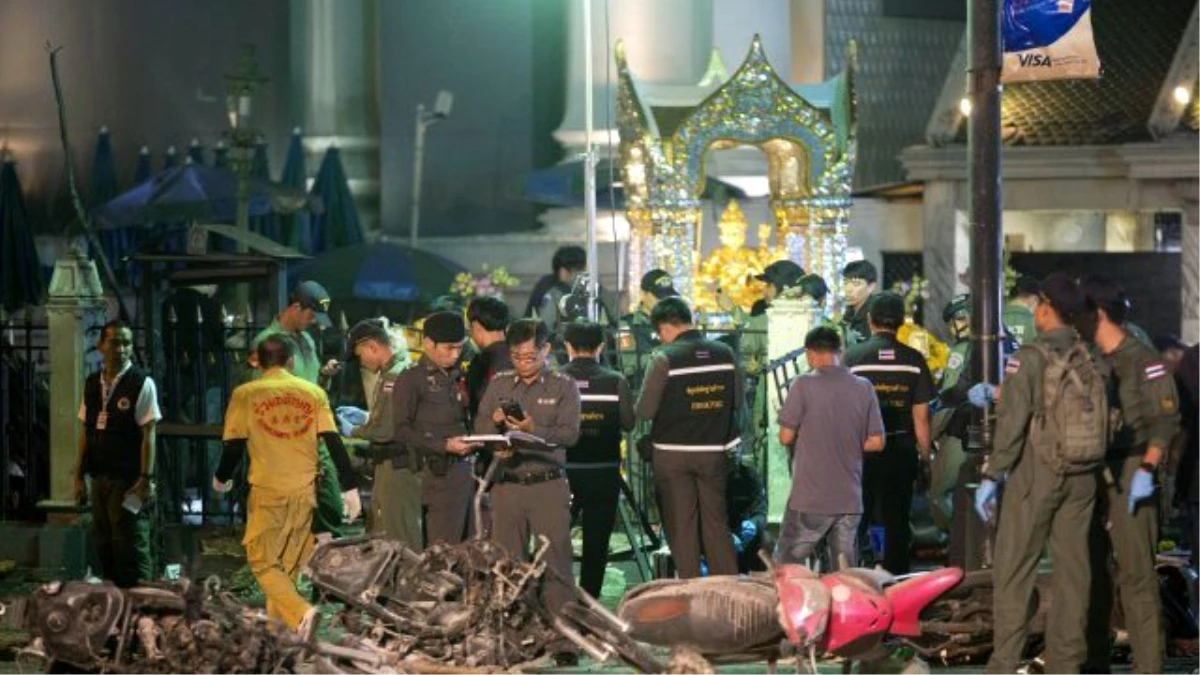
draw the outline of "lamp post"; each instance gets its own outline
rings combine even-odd
[[[410,248],[416,249],[418,240],[423,162],[425,134],[428,127],[447,118],[451,111],[453,103],[453,93],[446,90],[440,90],[436,98],[433,111],[427,111],[424,103],[419,103],[416,108],[413,165],[413,178],[410,223]]]
[[[230,127],[227,133],[230,140],[229,163],[238,178],[236,224],[238,230],[249,231],[249,180],[252,169],[254,151],[258,133],[252,126],[255,95],[269,79],[258,72],[255,48],[251,45],[244,45],[233,72],[226,74],[226,109]],[[236,249],[240,253],[245,253],[245,245],[239,242]]]

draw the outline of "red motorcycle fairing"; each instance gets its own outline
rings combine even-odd
[[[662,646],[686,646],[704,655],[746,653],[768,647],[777,648],[783,633],[778,619],[777,596],[770,577],[718,576],[691,580],[662,580],[648,583],[631,590],[617,608],[618,617],[630,624],[629,635],[639,641]]]
[[[846,657],[855,657],[866,653],[881,642],[892,624],[892,609],[879,584],[852,570],[827,574],[820,579],[828,590],[831,599],[830,620],[826,632],[825,651]]]
[[[964,574],[962,568],[950,567],[915,576],[885,589],[884,593],[892,608],[893,616],[890,632],[896,635],[916,638],[921,636],[920,613],[931,603],[962,581]]]
[[[831,601],[829,592],[813,572],[803,565],[789,564],[778,564],[773,568],[779,603],[779,618],[787,638],[791,644],[799,648],[821,644],[826,633]]]

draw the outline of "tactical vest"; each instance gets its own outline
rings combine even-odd
[[[142,432],[136,417],[136,404],[147,375],[135,366],[131,365],[118,381],[106,404],[102,396],[101,373],[95,373],[88,377],[85,383],[84,398],[86,408],[85,425],[87,448],[85,473],[95,476],[102,475],[136,480],[141,474],[141,448]],[[97,429],[97,422],[102,409],[108,413],[104,430]]]
[[[581,403],[580,434],[578,442],[567,450],[567,468],[600,468],[596,465],[618,465],[620,461],[620,444],[622,437],[620,421],[618,374],[605,372],[588,379],[577,379]]]
[[[740,441],[735,414],[735,383],[736,373],[734,352],[727,346],[710,340],[683,338],[661,348],[661,352],[667,357],[669,366],[667,382],[652,426],[651,437],[655,449],[666,451],[722,451],[735,447]]]

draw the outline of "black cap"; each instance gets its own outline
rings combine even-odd
[[[456,344],[463,342],[466,336],[465,325],[462,316],[456,313],[443,311],[431,314],[425,318],[423,325],[423,335],[436,343]]]
[[[360,343],[366,340],[372,340],[387,345],[391,345],[391,337],[384,325],[383,321],[377,318],[373,318],[360,321],[352,327],[348,335],[348,352],[346,360],[354,356],[355,347]]]
[[[673,286],[673,280],[670,274],[664,270],[660,269],[652,269],[644,274],[641,279],[640,286],[641,290],[652,294],[658,299],[662,299],[668,297],[678,296],[679,294]]]
[[[779,260],[768,265],[761,274],[754,276],[757,280],[770,283],[780,290],[794,286],[804,275],[804,270],[797,264],[789,260]]]
[[[905,308],[903,297],[894,292],[886,291],[874,295],[870,300],[868,308],[868,315],[875,323],[890,323],[898,325],[904,322]]]
[[[317,324],[322,328],[328,328],[332,325],[327,312],[330,304],[330,296],[324,287],[316,281],[304,281],[297,285],[293,290],[290,297],[290,302],[299,304],[302,309],[310,309],[315,311]]]
[[[810,297],[818,303],[823,302],[828,293],[828,286],[822,277],[816,274],[807,274],[800,278],[796,284],[800,288],[802,293]]]
[[[944,322],[949,323],[955,318],[959,316],[971,317],[970,294],[960,294],[952,299],[945,307],[942,316]]]
[[[1046,277],[1041,283],[1040,297],[1048,303],[1058,314],[1063,323],[1071,323],[1083,313],[1085,306],[1084,296],[1078,285],[1071,277],[1061,272],[1055,272]]]
[[[1036,295],[1040,293],[1041,285],[1037,279],[1023,275],[1018,277],[1013,286],[1012,295],[1016,297],[1028,295]]]

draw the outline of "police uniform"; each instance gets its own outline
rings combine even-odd
[[[1175,382],[1158,354],[1129,333],[1113,352],[1102,357],[1102,364],[1106,369],[1110,410],[1120,410],[1120,421],[1106,456],[1107,470],[1098,485],[1092,543],[1092,590],[1088,621],[1088,666],[1108,671],[1110,649],[1109,621],[1113,600],[1113,586],[1109,571],[1110,556],[1115,552],[1117,588],[1134,657],[1135,672],[1163,672],[1164,640],[1155,556],[1158,533],[1157,501],[1152,498],[1140,502],[1132,515],[1128,509],[1127,496],[1133,476],[1141,466],[1147,446],[1154,445],[1166,452],[1181,423]]]
[[[1026,345],[1006,363],[1003,394],[997,406],[993,449],[983,474],[998,483],[1005,482],[994,549],[994,648],[987,672],[1016,672],[1025,648],[1030,602],[1042,550],[1048,547],[1053,566],[1054,599],[1046,623],[1046,672],[1077,672],[1086,652],[1083,629],[1091,571],[1085,553],[1095,494],[1094,472],[1059,474],[1033,452],[1028,443],[1028,432],[1035,411],[1041,402],[1046,361],[1038,350]],[[1053,353],[1064,354],[1079,340],[1073,329],[1062,327],[1039,334],[1034,342]]]
[[[149,523],[143,514],[134,514],[122,507],[126,494],[140,478],[153,478],[142,473],[141,458],[144,426],[161,419],[154,382],[146,373],[128,362],[111,383],[104,382],[100,371],[86,378],[79,417],[83,425],[85,447],[81,472],[91,477],[91,499],[92,529],[102,573],[120,587],[132,587],[142,580],[153,579],[150,551]]]
[[[620,469],[622,432],[632,430],[635,420],[632,397],[627,382],[618,372],[600,366],[592,357],[577,357],[563,367],[562,372],[576,381],[580,394],[581,416],[579,441],[567,450],[567,473],[572,496],[571,507],[572,521],[582,515],[583,545],[580,586],[595,598],[600,597],[608,555],[609,541],[615,522],[620,492]]]
[[[374,469],[374,477],[370,518],[370,531],[400,542],[412,550],[419,551],[423,548],[421,528],[421,487],[419,457],[397,440],[396,409],[393,400],[397,382],[406,368],[404,356],[397,353],[383,368],[377,380],[367,421],[355,429],[352,435],[370,442],[369,453]]]
[[[543,587],[543,598],[550,613],[555,614],[574,596],[569,584],[573,578],[572,563],[573,555],[570,534],[570,490],[566,476],[566,448],[576,444],[580,437],[581,402],[579,390],[573,378],[561,373],[549,372],[544,368],[532,382],[526,382],[514,371],[504,371],[496,375],[485,392],[474,425],[476,432],[488,434],[498,431],[491,414],[507,400],[519,403],[525,415],[533,420],[532,434],[544,440],[550,449],[527,450],[501,462],[492,492],[493,539],[513,555],[527,557],[527,544],[531,537],[546,536],[550,545],[546,561],[559,578],[546,577]]]
[[[726,487],[728,468],[725,453],[741,444],[738,419],[745,397],[745,382],[732,349],[723,343],[705,339],[698,330],[692,329],[680,333],[674,341],[657,350],[647,371],[636,409],[638,420],[653,420],[650,434],[655,484],[667,538],[680,579],[699,577],[702,550],[713,575],[737,574],[737,562],[727,526]]]
[[[913,405],[931,403],[936,394],[926,360],[918,351],[899,342],[894,332],[877,332],[868,340],[855,346],[846,354],[845,363],[851,372],[869,380],[875,388],[886,433],[884,450],[880,454],[869,453],[864,456],[863,473],[864,527],[878,518],[884,528],[884,567],[893,574],[903,574],[909,571],[912,534],[910,522],[914,482],[918,476],[919,460],[913,417]]]
[[[421,500],[426,511],[425,530],[428,545],[436,542],[459,543],[466,537],[471,503],[474,491],[473,456],[459,456],[445,451],[446,439],[468,434],[467,413],[468,400],[465,382],[457,366],[448,370],[439,368],[424,354],[415,366],[402,371],[396,379],[392,392],[395,430],[393,439],[406,450],[406,461],[425,465],[421,479]]]
[[[336,467],[325,444],[318,439],[318,455],[320,466],[316,511],[313,521],[313,531],[317,533],[329,533],[336,537],[341,536],[344,507]],[[276,334],[286,335],[293,342],[293,359],[292,374],[319,387],[321,365],[321,355],[311,334],[307,331],[292,332],[285,330],[276,317],[267,327],[256,335],[250,347],[252,353],[266,337]]]

